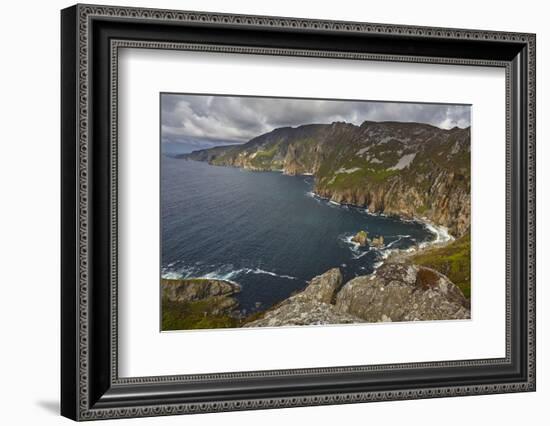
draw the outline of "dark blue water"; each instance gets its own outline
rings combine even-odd
[[[310,279],[334,267],[340,267],[346,280],[358,275],[370,274],[389,250],[406,248],[432,239],[433,235],[422,224],[367,214],[364,209],[337,205],[315,197],[311,193],[313,178],[304,176],[287,176],[274,172],[254,172],[228,167],[211,166],[205,163],[161,156],[161,184],[162,276],[167,277],[206,277],[226,279],[239,283],[243,290],[238,296],[243,313],[266,308],[288,297],[292,292],[302,289]],[[383,234],[386,246],[380,249],[358,247],[349,240],[361,229],[367,229],[371,238]]]

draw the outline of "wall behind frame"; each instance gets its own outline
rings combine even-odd
[[[6,402],[2,407],[2,416],[9,425],[40,423],[44,425],[70,424],[68,420],[58,416],[59,392],[59,156],[59,9],[72,5],[70,1],[53,0],[48,2],[10,2],[3,5],[2,14],[5,18],[1,27],[2,55],[0,98],[2,124],[0,128],[0,285],[0,317],[3,350],[0,354],[1,396]],[[120,0],[116,1],[102,0],[102,4],[212,11],[405,24],[533,32],[537,33],[537,89],[538,123],[537,127],[538,245],[538,352],[537,393],[531,393],[309,408],[215,414],[196,416],[110,421],[101,424],[194,425],[269,425],[313,423],[319,425],[361,422],[392,425],[405,422],[409,425],[474,425],[482,418],[499,425],[515,425],[530,421],[534,424],[543,424],[550,398],[550,369],[548,365],[550,334],[550,293],[545,284],[550,282],[550,271],[548,267],[550,227],[544,218],[550,217],[550,169],[544,162],[550,158],[550,128],[543,118],[550,115],[550,93],[546,76],[550,74],[550,32],[545,19],[548,14],[544,2],[529,0],[519,2],[506,0],[481,2],[469,0],[444,5],[434,0],[367,2],[348,0],[321,2],[284,0],[256,2],[251,0]]]

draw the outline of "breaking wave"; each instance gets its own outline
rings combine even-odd
[[[169,279],[204,278],[231,281],[242,275],[253,274],[263,274],[290,280],[296,280],[299,278],[289,275],[276,273],[259,268],[239,268],[235,269],[233,265],[222,265],[218,266],[210,265],[178,266],[172,264],[162,269],[161,274],[162,278]]]
[[[423,221],[424,226],[434,235],[434,239],[428,242],[424,242],[419,245],[420,248],[424,248],[430,245],[435,244],[440,244],[449,242],[454,240],[454,237],[449,234],[447,228],[443,226],[439,226],[427,221]]]

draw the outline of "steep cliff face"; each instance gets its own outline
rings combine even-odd
[[[319,195],[337,202],[367,207],[371,212],[420,217],[425,217],[440,225],[447,226],[453,235],[461,236],[468,230],[470,222],[470,128],[444,130],[427,124],[365,121],[360,127],[347,123],[313,124],[292,128],[281,128],[257,137],[242,145],[197,151],[184,157],[213,164],[238,167],[260,171],[281,171],[288,175],[311,174],[315,177],[314,191]]]

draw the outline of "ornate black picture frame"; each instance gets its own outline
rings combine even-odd
[[[517,33],[314,20],[85,5],[76,5],[61,12],[62,86],[61,154],[62,164],[62,267],[61,300],[62,339],[61,414],[75,420],[84,420],[255,409],[529,391],[535,391],[535,35]],[[117,326],[117,52],[122,47],[306,56],[312,57],[502,67],[506,72],[507,205],[506,222],[506,354],[505,358],[402,364],[375,365],[174,376],[122,378],[118,377]]]

